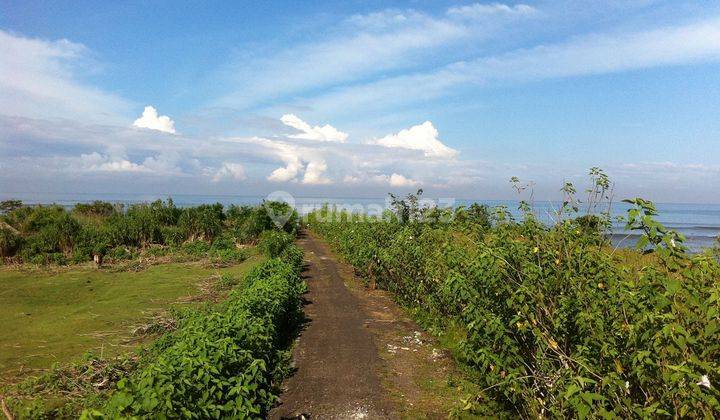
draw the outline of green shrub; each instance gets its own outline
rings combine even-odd
[[[0,258],[3,258],[13,256],[20,247],[22,243],[22,239],[19,234],[18,234],[9,227],[4,227],[0,225]]]
[[[457,357],[471,371],[484,392],[469,401],[467,408],[479,415],[538,418],[543,417],[716,417],[720,411],[720,275],[718,260],[708,253],[690,257],[683,254],[682,237],[656,223],[652,203],[633,199],[627,226],[642,233],[641,248],[656,254],[655,263],[638,268],[626,265],[607,249],[600,233],[602,222],[593,218],[569,219],[549,228],[539,224],[530,213],[522,223],[505,220],[488,229],[483,216],[477,222],[482,229],[467,228],[466,222],[439,224],[415,222],[409,215],[403,224],[394,219],[349,223],[319,221],[340,219],[310,215],[309,226],[328,240],[352,264],[371,281],[395,293],[398,301],[429,314],[440,328],[448,323],[464,326],[466,335],[458,347]]]
[[[5,214],[10,213],[22,207],[23,207],[23,205],[22,201],[18,200],[3,200],[5,201],[0,201],[0,214]]]
[[[77,236],[73,250],[73,260],[79,262],[91,260],[95,254],[100,255],[105,255],[110,245],[110,241],[107,229],[103,226],[85,225],[81,229]]]
[[[79,214],[89,216],[94,216],[107,217],[115,213],[118,207],[109,202],[101,201],[97,200],[90,203],[79,203],[74,206],[73,211]]]
[[[41,254],[37,255],[33,255],[23,260],[25,260],[30,263],[36,265],[45,265],[47,262],[47,255]]]
[[[212,249],[208,252],[208,256],[216,263],[224,266],[232,264],[236,264],[240,263],[244,261],[249,257],[246,251],[241,249]]]
[[[286,248],[293,243],[294,237],[284,231],[274,230],[263,231],[259,238],[258,245],[258,249],[270,258],[274,258],[279,257]]]
[[[68,264],[68,260],[64,254],[60,253],[52,253],[47,256],[48,263],[58,265],[66,265]]]
[[[214,240],[211,245],[211,249],[216,250],[230,250],[236,248],[236,244],[234,238],[230,235],[225,233],[221,235]]]
[[[145,417],[232,418],[263,417],[277,401],[278,386],[288,367],[287,347],[300,320],[301,294],[305,289],[295,267],[278,259],[272,259],[255,268],[247,275],[244,289],[231,292],[229,299],[210,312],[200,311],[186,317],[154,361],[128,377],[119,381],[116,390],[102,410],[85,411],[84,418],[101,417],[136,416]]]
[[[219,288],[224,289],[229,289],[233,287],[238,284],[238,280],[234,277],[228,274],[223,274],[218,281],[218,284]]]
[[[226,218],[229,228],[237,242],[244,243],[249,243],[255,241],[263,231],[276,229],[280,229],[294,235],[299,227],[299,217],[296,211],[286,203],[282,202],[265,201],[262,205],[256,207],[242,206],[244,207],[230,206],[227,211]],[[281,226],[277,227],[276,222],[286,222]],[[279,216],[274,220],[273,215]]]
[[[129,260],[134,258],[139,254],[136,250],[122,246],[119,246],[112,248],[107,252],[106,257],[111,260],[116,261]]]
[[[27,207],[8,206],[7,214],[0,216],[0,259],[17,254],[22,261],[40,261],[39,254],[45,262],[50,261],[49,254],[62,253],[74,263],[89,261],[97,254],[102,256],[112,250],[111,259],[130,259],[138,253],[125,253],[122,249],[144,249],[159,245],[181,248],[186,255],[199,258],[210,257],[218,264],[229,264],[242,261],[247,258],[247,253],[237,249],[237,244],[254,242],[265,229],[276,229],[268,213],[268,208],[290,209],[291,220],[284,228],[293,233],[297,223],[297,214],[284,203],[270,203],[266,206],[248,207],[231,206],[225,214],[221,204],[207,205],[178,209],[171,199],[131,205],[123,212],[123,207],[100,201],[76,205],[71,213],[58,205]]]
[[[176,226],[162,226],[161,229],[162,242],[166,245],[173,246],[180,246],[187,238],[185,231],[181,228]]]
[[[190,255],[197,256],[206,256],[212,246],[208,243],[203,241],[197,241],[195,242],[189,242],[182,245],[181,249],[186,253]]]
[[[186,233],[186,235],[190,241],[202,240],[211,242],[217,236],[222,232],[224,216],[222,204],[218,204],[212,205],[203,205],[184,209],[178,220],[178,224]]]
[[[170,249],[166,247],[164,247],[160,245],[153,245],[142,251],[142,254],[145,256],[159,257],[167,255],[169,253]]]

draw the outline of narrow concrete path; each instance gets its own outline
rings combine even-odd
[[[281,405],[270,412],[270,418],[276,419],[305,417],[315,419],[348,418],[390,418],[391,402],[384,394],[381,384],[381,360],[372,334],[366,325],[367,317],[356,298],[345,285],[338,269],[338,265],[318,239],[305,234],[299,241],[305,252],[309,266],[306,274],[309,291],[305,297],[309,301],[304,310],[310,321],[301,334],[294,353],[294,363],[298,371],[283,384],[285,391],[281,397]]]

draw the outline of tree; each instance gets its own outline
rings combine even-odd
[[[6,200],[0,202],[0,214],[6,214],[11,212],[19,208],[23,207],[23,204],[21,200]]]

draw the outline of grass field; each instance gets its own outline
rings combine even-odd
[[[198,295],[201,282],[216,274],[228,274],[240,278],[250,268],[261,261],[263,257],[254,254],[242,264],[224,268],[209,268],[201,262],[173,263],[152,266],[140,271],[124,271],[116,272],[106,269],[99,270],[91,266],[48,269],[37,269],[0,267],[0,364],[0,382],[11,381],[49,367],[56,362],[64,363],[76,360],[89,351],[106,356],[116,355],[132,348],[134,344],[130,342],[132,329],[146,318],[172,305],[188,304],[181,298]]]

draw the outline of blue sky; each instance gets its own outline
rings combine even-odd
[[[19,192],[198,194],[266,194],[275,190],[318,196],[375,196],[422,187],[432,196],[497,199],[514,197],[507,178],[514,175],[534,183],[539,198],[556,199],[564,180],[583,185],[589,167],[602,166],[616,182],[617,198],[639,195],[663,202],[720,202],[720,3],[711,1],[663,1],[643,0],[487,2],[457,1],[419,2],[194,2],[0,2],[0,197]]]

